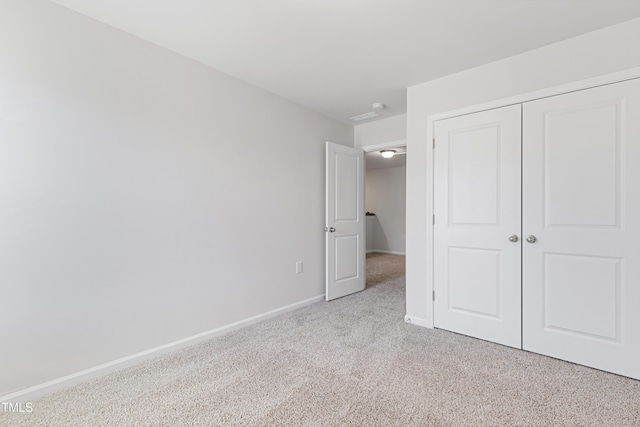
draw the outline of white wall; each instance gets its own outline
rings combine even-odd
[[[178,55],[43,0],[2,0],[0,20],[0,320],[2,331],[0,358],[0,395],[14,391],[324,294],[324,142],[328,140],[352,146],[354,129]],[[295,275],[295,261],[304,261],[304,274]]]
[[[406,140],[406,114],[402,114],[368,123],[366,123],[355,126],[354,134],[355,148],[363,147],[385,143],[393,141]]]
[[[431,172],[432,156],[431,143],[427,135],[427,116],[434,114],[546,88],[640,66],[640,18],[626,22],[499,61],[408,88],[407,142],[409,154],[407,166],[407,257],[407,314],[413,321],[427,325],[432,324],[431,284],[431,272],[428,264],[431,257],[432,228],[431,223],[432,177]]]
[[[367,249],[380,252],[389,252],[401,254],[405,253],[406,196],[406,167],[396,167],[391,168],[368,170],[366,174],[366,211],[373,212],[376,216],[367,218],[368,226],[371,222],[371,231],[367,229]]]

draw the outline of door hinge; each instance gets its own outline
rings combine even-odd
[[[435,138],[433,138],[432,142],[433,146],[433,148],[434,150],[436,145]]]
[[[435,213],[432,217],[432,224],[435,225]]]
[[[432,301],[435,301],[435,291],[432,291]]]

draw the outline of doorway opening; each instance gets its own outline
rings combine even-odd
[[[396,142],[370,147],[364,147],[366,167],[365,188],[365,237],[367,257],[366,261],[367,279],[366,288],[373,286],[391,276],[396,277],[401,276],[404,285],[404,268],[406,225],[406,163],[407,153],[405,140]],[[381,152],[393,152],[391,157],[382,157]]]

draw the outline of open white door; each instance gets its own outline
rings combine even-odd
[[[326,212],[325,216],[326,250],[326,297],[327,301],[364,290],[366,285],[365,265],[366,261],[365,248],[364,183],[365,174],[364,151],[328,142],[326,146]]]

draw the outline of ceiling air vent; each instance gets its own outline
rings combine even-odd
[[[372,106],[373,111],[355,116],[349,118],[349,120],[356,121],[360,121],[368,119],[379,116],[381,111],[387,108],[385,104],[381,103],[373,103]]]

